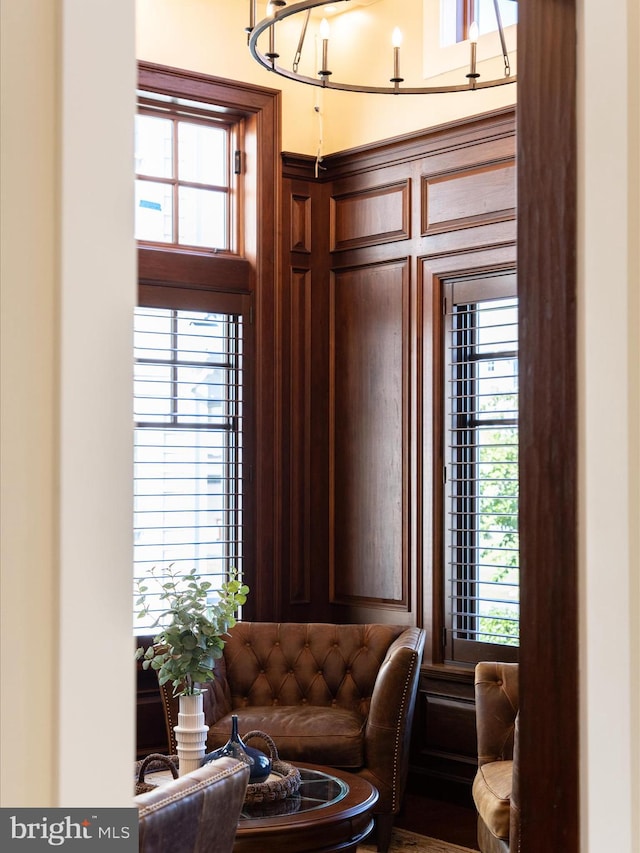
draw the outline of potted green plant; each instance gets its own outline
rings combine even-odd
[[[164,605],[152,626],[160,628],[149,647],[140,646],[136,651],[135,658],[141,660],[143,669],[151,668],[157,672],[160,685],[171,682],[180,702],[178,724],[175,728],[180,774],[196,768],[204,757],[207,728],[204,724],[201,684],[215,679],[215,661],[222,657],[227,632],[235,624],[239,609],[246,601],[249,588],[238,579],[237,571],[232,569],[228,579],[215,591],[211,582],[201,579],[194,568],[184,575],[170,566],[159,576],[155,566],[148,574],[158,582],[160,593],[157,599]],[[150,615],[153,592],[145,579],[137,579],[139,618],[146,618]]]

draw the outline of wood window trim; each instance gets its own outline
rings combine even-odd
[[[442,409],[445,464],[443,517],[440,522],[446,532],[442,559],[446,591],[443,604],[446,624],[445,661],[458,664],[475,663],[482,660],[518,661],[518,645],[479,639],[481,616],[480,607],[476,610],[471,599],[475,588],[480,600],[487,600],[479,575],[483,547],[478,541],[482,516],[494,518],[496,514],[507,510],[488,507],[477,489],[483,466],[479,459],[480,443],[475,430],[484,426],[485,420],[479,411],[478,395],[483,393],[476,369],[482,361],[506,356],[517,361],[517,334],[511,333],[511,352],[488,353],[477,337],[479,316],[493,317],[496,300],[517,299],[517,277],[514,269],[503,269],[487,275],[459,276],[445,281],[443,314],[446,318],[441,343],[444,371]],[[518,419],[504,413],[500,425],[518,428]],[[464,310],[455,323],[456,308]],[[499,333],[501,320],[495,320],[495,330]],[[465,622],[466,628],[459,624],[458,617]],[[491,306],[488,314],[484,311],[487,305]],[[454,438],[450,431],[463,438]],[[491,429],[495,430],[498,425],[494,422]],[[519,586],[511,577],[511,584]]]
[[[280,581],[271,574],[282,564],[277,522],[282,501],[281,424],[277,414],[280,410],[279,359],[277,355],[276,325],[280,310],[277,283],[279,277],[278,232],[280,188],[281,91],[146,62],[138,62],[138,88],[218,105],[232,116],[245,115],[245,143],[255,154],[253,172],[246,177],[247,189],[255,198],[255,208],[245,210],[246,237],[241,258],[211,257],[196,251],[181,252],[181,259],[169,258],[170,251],[147,247],[138,250],[140,285],[177,286],[176,271],[171,265],[181,263],[187,270],[187,287],[211,287],[211,276],[215,270],[216,289],[247,293],[252,296],[255,348],[254,393],[255,419],[252,438],[256,463],[254,475],[255,499],[253,553],[245,555],[246,575],[252,591],[246,607],[246,619],[276,618],[280,605],[275,596]]]
[[[431,341],[431,361],[433,368],[429,376],[425,376],[425,386],[423,398],[424,448],[424,482],[431,484],[431,494],[425,498],[425,506],[431,506],[431,521],[425,520],[425,547],[431,554],[430,565],[443,567],[441,571],[434,571],[429,578],[425,592],[424,627],[434,640],[425,647],[423,667],[435,666],[456,673],[473,670],[473,664],[444,663],[444,644],[434,638],[442,638],[446,623],[442,604],[446,593],[443,560],[444,547],[443,532],[444,505],[441,478],[434,472],[441,472],[444,464],[443,445],[443,352],[442,348],[443,330],[442,302],[445,280],[481,273],[490,274],[514,269],[516,265],[516,245],[511,242],[503,245],[420,259],[419,271],[425,296],[422,308],[424,336]]]

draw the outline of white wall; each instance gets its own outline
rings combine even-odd
[[[582,849],[590,853],[640,851],[640,643],[637,618],[640,605],[640,463],[640,309],[640,176],[638,162],[640,156],[638,44],[640,40],[640,24],[637,0],[608,4],[605,16],[600,0],[582,0],[579,24],[579,258],[580,486],[581,788]]]
[[[57,457],[55,445],[57,430],[57,330],[55,320],[58,311],[57,238],[57,115],[58,95],[54,73],[58,58],[56,6],[43,0],[27,0],[24,4],[3,1],[0,51],[2,96],[1,157],[1,378],[1,565],[2,688],[0,692],[2,736],[2,804],[28,802],[27,788],[32,787],[34,802],[52,802],[56,787],[54,774],[58,720],[56,704],[58,628],[57,608]],[[42,771],[33,775],[32,768],[38,762]]]
[[[131,321],[135,295],[135,247],[133,239],[133,129],[135,78],[133,9],[127,0],[2,0],[2,620],[2,806],[129,806],[135,753],[133,641],[131,635]],[[95,762],[106,742],[109,748],[96,773]]]

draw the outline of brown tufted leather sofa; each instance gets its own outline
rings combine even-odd
[[[137,795],[133,800],[139,811],[139,853],[232,853],[239,816],[245,798],[249,775],[249,766],[228,756],[166,783],[149,792]]]
[[[478,842],[481,853],[517,853],[520,849],[520,816],[518,782],[518,734],[519,714],[518,691],[518,664],[482,662],[477,664],[475,671],[476,720],[478,743],[478,770],[473,783],[472,793],[478,814]]]
[[[256,730],[268,733],[275,742],[280,759],[338,767],[363,776],[377,788],[380,795],[376,808],[378,850],[388,850],[394,815],[399,811],[408,771],[411,730],[425,635],[421,628],[378,624],[356,625],[350,624],[240,622],[230,630],[216,680],[206,686],[205,717],[210,729],[207,744],[209,751],[225,744],[231,732],[231,713],[238,714],[240,735]],[[170,689],[162,690],[171,752],[175,751],[173,728],[177,721],[177,706]],[[263,746],[258,740],[250,746]]]

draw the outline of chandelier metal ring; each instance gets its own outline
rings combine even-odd
[[[250,21],[246,31],[248,35],[248,47],[253,58],[266,69],[290,80],[328,89],[374,94],[426,94],[464,92],[490,88],[517,82],[517,75],[511,75],[503,28],[497,0],[494,3],[505,69],[504,77],[481,81],[475,67],[475,44],[472,44],[472,64],[467,76],[468,83],[450,85],[402,86],[403,79],[396,73],[390,80],[391,86],[378,86],[341,82],[333,78],[330,70],[325,68],[318,70],[318,76],[313,77],[300,73],[297,69],[301,50],[306,34],[311,10],[327,4],[327,0],[305,0],[289,5],[282,0],[276,0],[270,4],[273,8],[273,13],[256,23],[256,0],[250,0]],[[275,47],[276,26],[281,20],[306,13],[302,27],[297,51],[291,69],[278,63],[279,55]],[[258,46],[258,42],[263,33],[268,33],[269,49],[263,53]],[[333,3],[344,3],[350,0],[332,0]],[[326,58],[326,39],[323,52]]]

